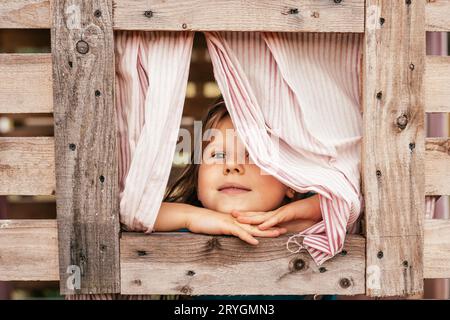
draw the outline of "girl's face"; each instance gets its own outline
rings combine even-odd
[[[217,133],[204,150],[202,162],[199,167],[198,178],[198,198],[202,204],[206,208],[225,213],[229,213],[233,210],[244,211],[269,211],[278,208],[282,203],[285,196],[291,197],[288,188],[271,175],[261,173],[261,169],[254,164],[249,163],[248,155],[243,144],[235,133],[231,119],[228,115],[220,121],[217,127]]]

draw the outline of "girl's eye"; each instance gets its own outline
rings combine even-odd
[[[212,157],[213,158],[220,159],[224,159],[225,157],[225,153],[223,152],[213,152]]]

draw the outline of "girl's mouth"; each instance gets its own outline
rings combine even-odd
[[[251,190],[239,188],[233,187],[228,187],[226,188],[220,189],[219,191],[226,194],[240,194],[249,192]]]
[[[245,193],[250,191],[252,190],[248,188],[239,184],[231,183],[228,183],[224,184],[218,188],[218,191],[227,194],[240,194]]]

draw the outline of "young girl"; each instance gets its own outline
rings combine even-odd
[[[202,132],[217,132],[206,141],[202,141],[201,150],[194,150],[189,164],[178,179],[168,188],[154,227],[154,231],[173,231],[185,229],[195,233],[233,235],[252,245],[258,245],[258,240],[254,237],[276,237],[285,233],[299,232],[315,224],[322,219],[318,195],[313,193],[296,194],[294,190],[284,185],[274,177],[265,173],[249,161],[249,156],[241,142],[234,132],[234,127],[223,100],[220,98],[210,109],[202,123]],[[201,164],[195,163],[195,152],[201,152]]]

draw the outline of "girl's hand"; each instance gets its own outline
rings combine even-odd
[[[186,226],[190,231],[196,233],[224,235],[233,235],[250,244],[256,245],[260,242],[253,237],[276,237],[286,232],[286,229],[277,227],[273,228],[268,228],[265,230],[261,230],[254,226],[240,223],[229,214],[222,213],[211,210],[207,210],[203,209],[189,214],[187,221]]]
[[[289,226],[288,231],[294,230],[295,231],[301,231],[321,220],[321,212],[319,199],[319,195],[315,195],[308,198],[292,202],[275,210],[264,212],[256,212],[252,211],[248,212],[232,211],[232,216],[236,218],[238,222],[245,224],[258,225],[259,230],[266,230],[277,225],[283,227],[282,223],[290,223],[284,226],[285,227]],[[297,226],[301,230],[295,229],[295,226]]]

